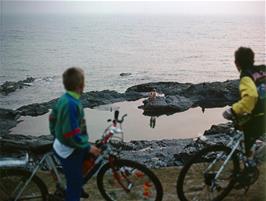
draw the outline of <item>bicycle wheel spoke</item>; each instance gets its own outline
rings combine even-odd
[[[143,200],[154,201],[161,200],[162,194],[162,189],[159,181],[151,171],[144,166],[132,161],[124,160],[119,160],[114,167],[111,168],[108,164],[100,171],[99,175],[101,175],[97,179],[99,189],[102,194],[106,200],[116,200],[120,201],[125,200],[139,201]]]
[[[128,200],[135,200],[139,198],[139,197],[152,198],[153,193],[152,190],[153,187],[151,181],[147,178],[145,178],[145,174],[140,171],[134,172],[136,171],[124,172],[126,173],[117,171],[118,176],[115,177],[111,169],[109,173],[109,177],[107,180],[104,184],[106,191],[110,192],[109,195],[114,198],[121,197]],[[125,188],[127,189],[123,189],[123,187]]]
[[[6,188],[1,182],[0,185],[0,197],[3,199],[7,199],[9,196],[9,194],[5,188]]]
[[[219,200],[227,194],[232,187],[232,175],[234,174],[236,166],[236,159],[231,159],[225,162],[230,151],[228,148],[219,146],[204,149],[195,155],[184,167],[181,171],[177,185],[177,191],[179,196],[181,200],[189,200],[187,201],[196,200],[210,200],[210,201],[218,199]]]
[[[40,181],[34,177],[28,184],[27,186],[24,186],[26,181],[29,177],[31,173],[28,172],[24,170],[18,169],[9,169],[1,172],[0,187],[0,193],[1,201],[8,201],[13,200],[17,197],[19,193],[21,193],[19,199],[18,197],[18,201],[28,200],[35,201],[44,201],[46,196],[46,189],[40,189],[46,187],[41,187],[39,183]],[[21,189],[24,189],[23,192],[20,192]]]

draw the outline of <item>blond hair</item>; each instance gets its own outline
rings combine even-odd
[[[85,77],[84,76],[84,72],[81,68],[75,67],[70,67],[72,68],[68,68],[63,74],[63,84],[66,90],[73,91],[77,89],[78,87],[82,87],[84,84]]]

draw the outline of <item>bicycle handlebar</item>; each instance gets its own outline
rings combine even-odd
[[[120,120],[118,119],[119,117],[119,112],[117,109],[114,113],[114,118],[113,122],[116,123],[116,122],[121,124],[122,122],[123,124],[124,119],[127,115],[128,114],[124,114]]]

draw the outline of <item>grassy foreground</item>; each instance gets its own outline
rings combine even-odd
[[[259,167],[260,172],[260,176],[256,183],[250,187],[250,188],[246,195],[243,190],[232,190],[228,196],[223,200],[226,201],[266,201],[266,179],[265,175],[266,171],[266,163],[265,163]],[[164,196],[163,201],[174,201],[179,200],[176,193],[176,181],[180,171],[180,167],[172,167],[168,168],[164,168],[158,169],[153,170],[155,173],[159,178],[163,186],[164,190]],[[89,181],[89,182],[85,187],[86,191],[90,193],[90,198],[88,199],[83,199],[83,201],[104,201],[104,200],[101,196],[97,188],[96,180],[94,177],[93,179]],[[47,179],[46,182],[50,184],[48,187],[53,188],[51,184],[52,183],[50,179]]]

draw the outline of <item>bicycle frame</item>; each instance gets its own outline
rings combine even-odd
[[[42,156],[40,160],[35,160],[34,157],[29,157],[28,151],[24,160],[9,159],[8,163],[5,161],[5,167],[24,167],[31,170],[31,174],[24,184],[23,186],[19,186],[20,189],[18,189],[17,194],[14,201],[17,201],[27,186],[43,165],[46,164],[56,184],[65,189],[66,187],[60,175],[55,162],[56,155],[53,151],[49,151],[51,152],[46,153]],[[114,153],[109,142],[111,138],[115,138],[123,141],[122,125],[125,115],[119,121],[116,117],[113,121],[112,124],[107,127],[104,131],[103,136],[99,143],[100,147],[103,151],[101,155],[96,158],[94,164],[92,168],[84,178],[84,183],[88,182],[97,171],[105,164],[104,161],[109,161],[112,167],[113,161],[117,158],[117,154]],[[117,179],[120,184],[124,190],[128,192],[130,191],[130,187],[127,187],[124,185]],[[121,134],[122,137],[114,136],[114,134]],[[39,161],[36,164],[32,165],[35,161]],[[117,125],[117,124],[119,124],[119,129]],[[34,152],[32,156],[35,156]],[[4,166],[0,166],[0,167],[4,167]]]
[[[104,131],[102,139],[99,144],[103,150],[102,154],[96,158],[93,168],[90,171],[85,177],[85,182],[86,182],[105,164],[104,161],[109,161],[112,165],[112,161],[116,158],[116,154],[114,154],[112,149],[110,145],[108,143],[111,138],[115,138],[123,141],[122,122],[124,121],[119,122],[120,128],[117,128],[117,123],[113,121],[113,124],[109,125]],[[118,133],[122,135],[122,137],[114,136],[115,133]]]
[[[30,158],[29,160],[27,152],[26,155],[25,160],[19,160],[11,159],[7,162],[6,167],[12,167],[11,164],[16,164],[16,167],[18,167],[17,164],[21,164],[21,167],[25,167],[29,169],[32,169],[31,174],[24,184],[17,189],[16,190],[17,193],[15,198],[14,201],[17,201],[20,197],[29,183],[30,183],[33,178],[44,164],[46,164],[56,184],[65,189],[66,187],[60,175],[56,165],[53,158],[57,156],[52,152],[48,152],[41,157],[40,161],[38,161],[36,165],[32,166],[31,165],[30,163],[35,160]],[[95,163],[93,167],[90,171],[85,177],[84,179],[85,183],[89,181],[96,172],[106,163],[103,162],[109,160],[107,161],[111,162],[115,156],[110,154],[112,151],[110,145],[107,145],[106,151],[95,160]]]
[[[244,138],[242,132],[236,131],[237,132],[236,136],[232,137],[230,141],[228,142],[226,146],[231,148],[231,151],[218,171],[214,179],[217,180],[221,173],[224,169],[228,162],[231,158],[234,153],[239,147]],[[217,161],[221,158],[223,154],[221,153],[220,153],[213,162],[209,165],[204,173],[205,174],[210,170]],[[240,146],[241,150],[243,149],[242,145],[241,147]]]
[[[44,164],[45,161],[50,171],[54,171],[53,172],[56,176],[57,181],[61,183],[62,183],[61,177],[60,177],[57,169],[55,163],[54,163],[52,158],[53,156],[53,152],[49,152],[45,154],[44,155],[41,159],[37,164],[38,165],[34,166],[32,172],[30,176],[26,181],[23,186],[19,186],[20,189],[15,189],[18,190],[15,198],[14,201],[17,201],[20,197],[27,186],[31,181],[43,164]],[[24,164],[24,166],[24,167],[29,168],[33,168],[29,166],[31,165],[30,164],[32,159],[29,159],[28,155],[30,154],[26,153],[26,156],[24,161],[20,160],[20,164]],[[8,164],[18,164],[19,162],[19,160],[10,159],[7,163],[6,167],[18,167],[20,166],[8,166]],[[23,167],[23,166],[22,166],[19,167]]]

